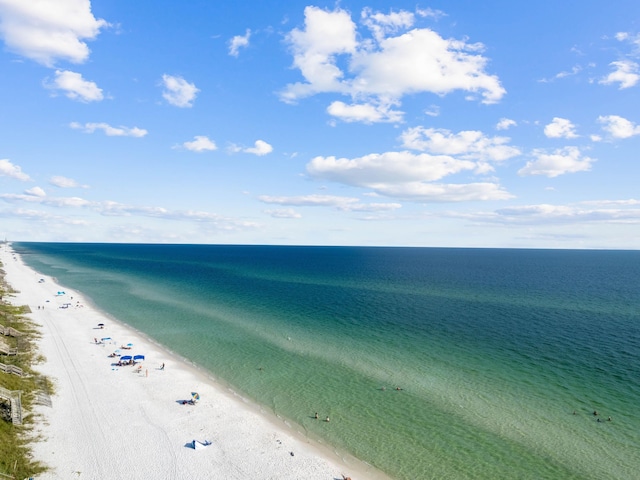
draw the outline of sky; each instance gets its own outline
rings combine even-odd
[[[640,249],[640,4],[637,0],[537,1],[490,0],[287,2],[260,0],[250,2],[142,0],[130,1],[45,0],[0,0],[0,235],[10,241],[318,245],[589,249]]]

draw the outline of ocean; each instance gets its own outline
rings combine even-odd
[[[27,265],[88,297],[101,310],[140,331],[196,365],[315,441],[325,444],[344,457],[355,457],[399,480],[434,479],[563,479],[626,480],[640,477],[640,251],[613,251],[346,247],[28,243],[12,243]]]

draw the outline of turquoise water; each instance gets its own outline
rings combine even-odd
[[[634,479],[640,471],[640,251],[565,251],[468,249],[160,245],[19,243],[12,245],[28,265],[87,295],[98,307],[201,366],[274,413],[298,425],[307,435],[355,456],[398,479]],[[332,418],[330,423],[314,420],[315,412]],[[601,423],[596,421],[593,410],[600,412]]]

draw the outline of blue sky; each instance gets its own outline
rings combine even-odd
[[[637,249],[640,244],[640,1],[587,2],[439,1],[245,2],[144,0],[132,2],[91,2],[84,0],[0,0],[0,235],[15,241],[40,241],[413,246]]]

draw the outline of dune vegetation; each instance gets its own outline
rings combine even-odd
[[[33,370],[34,365],[45,360],[38,354],[36,341],[39,334],[35,325],[24,315],[30,312],[29,306],[14,306],[9,302],[14,292],[6,282],[4,271],[0,270],[0,479],[21,479],[29,478],[46,470],[45,466],[33,459],[29,446],[37,437],[35,426],[44,419],[39,415],[33,413],[33,406],[37,403],[51,405],[49,396],[52,392],[50,382]]]

